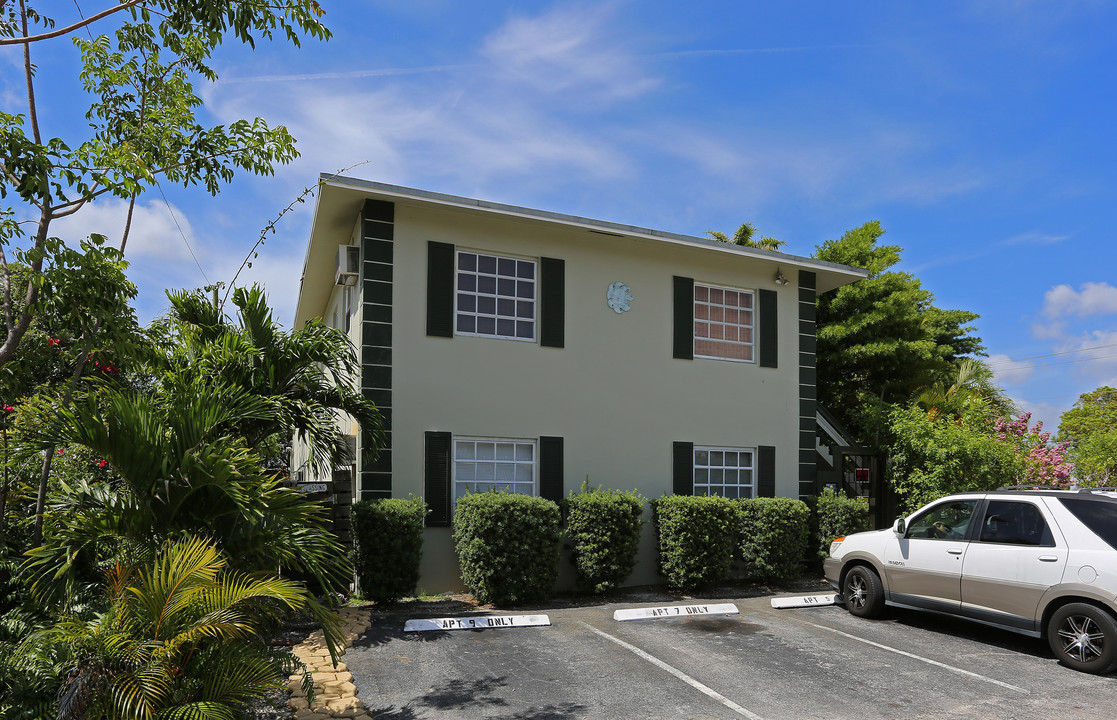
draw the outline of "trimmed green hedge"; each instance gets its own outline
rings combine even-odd
[[[559,506],[552,501],[542,498],[504,492],[486,492],[464,496],[458,500],[453,522],[453,539],[460,566],[463,581],[478,602],[508,605],[541,601],[549,597],[558,577],[561,535]]]
[[[869,530],[869,506],[866,498],[849,498],[843,493],[836,493],[832,488],[825,488],[817,500],[818,538],[818,555],[823,558],[827,557],[831,541],[837,537]]]
[[[614,490],[588,489],[584,485],[580,493],[571,493],[565,501],[567,524],[566,532],[572,547],[572,560],[575,566],[579,588],[594,593],[604,593],[621,585],[634,570],[639,544],[643,510],[646,499],[635,491],[623,492]]]
[[[353,504],[351,518],[354,542],[354,566],[357,576],[357,588],[362,596],[378,603],[391,602],[412,594],[418,583],[423,541],[424,521],[428,508],[422,499],[412,497],[408,499],[382,499],[362,501]]]
[[[708,586],[725,579],[728,575],[732,564],[739,523],[739,513],[733,500],[715,496],[689,496],[667,495],[652,501],[653,517],[657,529],[660,571],[669,586],[679,589],[696,589]]]
[[[809,529],[809,508],[804,502],[790,498],[757,498],[737,500],[740,516],[740,553],[747,575],[763,581],[783,581],[798,577],[802,570],[801,565],[808,545]]]

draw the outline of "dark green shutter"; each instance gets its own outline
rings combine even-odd
[[[540,345],[560,348],[564,347],[565,297],[565,260],[544,257],[540,259],[539,322]]]
[[[451,244],[429,241],[428,246],[427,299],[427,325],[426,332],[428,336],[453,337],[454,299],[455,246]]]
[[[539,496],[557,502],[563,498],[564,490],[564,439],[560,437],[545,437],[539,437]]]
[[[427,526],[438,527],[450,526],[451,514],[451,470],[450,463],[452,439],[451,433],[428,431],[425,435],[425,461],[424,468],[425,500],[430,510],[426,520]]]
[[[760,367],[777,367],[778,347],[777,302],[777,293],[772,290],[760,289],[758,293],[758,317],[759,363]]]
[[[693,495],[694,458],[693,451],[693,442],[673,442],[673,493],[677,495]]]
[[[758,492],[758,497],[775,497],[775,446],[759,446],[757,462]]]
[[[692,278],[674,276],[674,283],[673,357],[679,359],[693,359],[694,355],[693,351],[694,325],[693,317],[694,309],[694,282]]]

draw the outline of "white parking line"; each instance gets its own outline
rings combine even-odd
[[[833,628],[812,623],[805,623],[816,628],[822,629],[865,644],[910,658],[957,673],[997,685],[1010,690],[1025,694],[1031,694],[1028,690],[991,678],[955,667],[905,651],[858,637]]]
[[[620,639],[602,631],[584,622],[579,623],[593,632],[621,646],[647,661],[668,672],[694,688],[698,690],[732,710],[751,720],[763,720],[761,717],[738,705],[712,689],[677,669],[669,665],[640,649]]]

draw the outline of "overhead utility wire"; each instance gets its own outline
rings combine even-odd
[[[1010,369],[1013,370],[1039,368],[1081,363],[1112,358],[1117,358],[1117,354],[1106,355],[1087,358],[1081,358],[1059,362],[1016,366]]]
[[[1113,347],[1117,347],[1117,343],[1091,347],[1048,354],[1031,356],[1027,356],[1015,359],[1003,360],[985,363],[988,366],[992,366],[1004,364],[1008,364],[1025,360],[1029,360],[1066,355]]]
[[[168,211],[182,239],[204,279],[208,283],[208,277],[197,258],[179,223],[165,194],[160,184],[156,180],[155,185],[160,191]]]

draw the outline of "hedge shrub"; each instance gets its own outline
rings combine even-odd
[[[363,597],[379,603],[390,602],[413,594],[418,582],[423,540],[424,522],[428,509],[422,498],[382,499],[361,501],[353,504],[351,518],[354,543],[354,566],[357,576],[357,589]]]
[[[689,496],[667,495],[652,501],[654,523],[657,529],[660,572],[669,586],[679,589],[698,589],[719,582],[728,576],[732,564],[739,523],[739,514],[734,501],[716,496]]]
[[[543,498],[505,492],[487,492],[468,495],[458,500],[453,522],[453,539],[461,570],[463,581],[478,602],[510,605],[540,601],[549,597],[558,577],[561,535],[559,506],[554,502]]]
[[[643,510],[646,499],[635,491],[623,492],[614,490],[588,489],[584,484],[581,492],[570,494],[566,501],[566,532],[572,547],[572,560],[575,566],[579,588],[594,593],[604,593],[621,585],[634,569],[639,545]]]
[[[798,577],[802,572],[801,564],[807,550],[809,533],[809,510],[807,505],[800,500],[789,498],[756,498],[737,500],[740,513],[740,553],[747,575],[762,581],[784,581]]]
[[[831,488],[825,488],[817,499],[818,553],[821,558],[828,557],[828,551],[831,543],[834,538],[869,529],[869,506],[866,498],[847,496],[843,493],[837,493]]]

